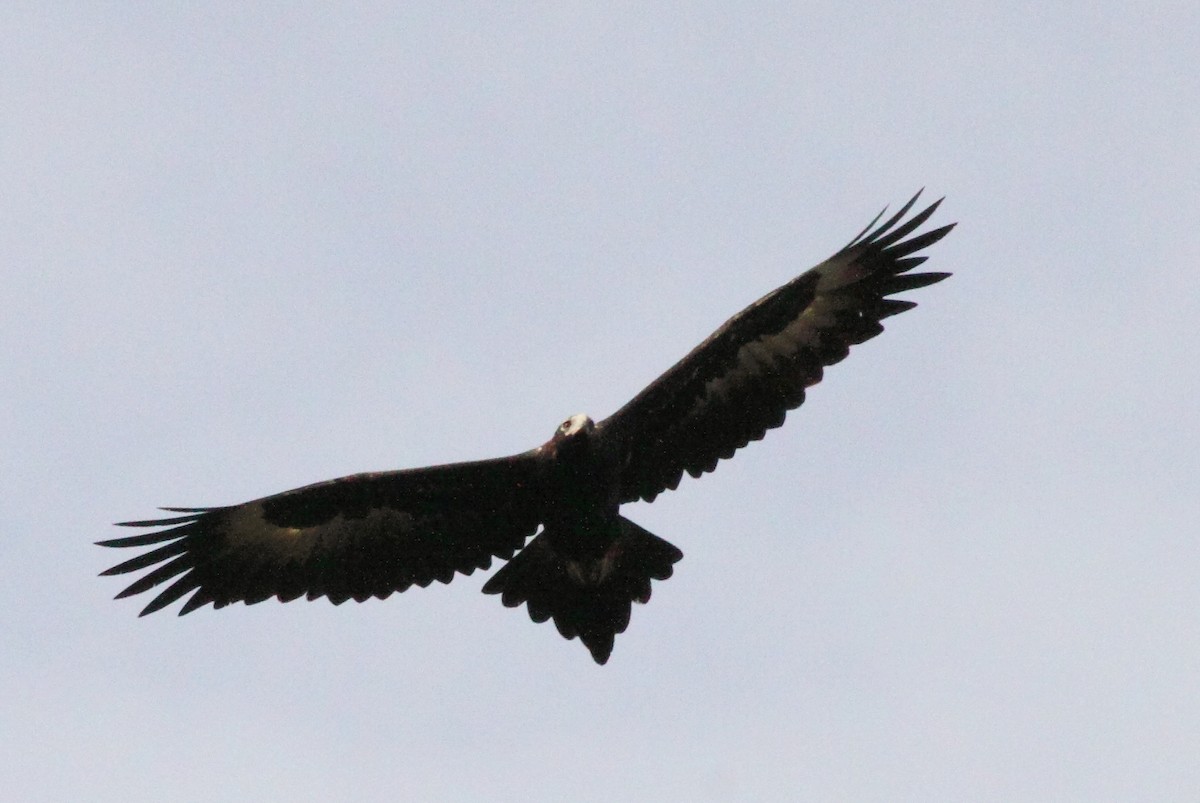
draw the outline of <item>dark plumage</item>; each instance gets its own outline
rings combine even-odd
[[[180,616],[211,602],[216,609],[238,601],[327,597],[334,603],[380,597],[489,567],[494,557],[509,561],[482,588],[512,608],[525,603],[534,622],[553,620],[564,638],[579,637],[599,664],[609,659],[615,635],[628,626],[632,603],[649,601],[652,579],[667,580],[682,552],[618,514],[620,505],[676,488],[685,471],[696,478],[784,421],[786,412],[802,404],[806,388],[820,381],[824,368],[846,358],[849,348],[882,332],[882,319],[916,306],[890,296],[940,281],[949,273],[911,273],[926,257],[913,255],[941,239],[954,224],[914,235],[941,201],[905,220],[917,196],[876,229],[880,215],[840,252],[747,307],[610,417],[597,424],[583,414],[570,417],[544,445],[516,456],[425,468],[354,475],[227,507],[163,509],[184,515],[122,524],[167,529],[99,542],[110,547],[155,547],[102,573],[106,576],[151,569],[118,595],[118,599],[168,584],[141,612],[146,615],[185,597]]]

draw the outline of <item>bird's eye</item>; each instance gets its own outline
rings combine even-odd
[[[569,430],[571,423],[569,419],[565,421],[560,425],[560,430],[565,431]]]

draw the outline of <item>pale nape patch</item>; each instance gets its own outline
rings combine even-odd
[[[586,428],[591,421],[590,417],[586,414],[580,413],[571,416],[562,424],[563,434],[568,436],[576,434]]]

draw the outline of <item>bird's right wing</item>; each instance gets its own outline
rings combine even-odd
[[[239,601],[254,603],[274,596],[285,602],[304,595],[311,599],[327,595],[335,605],[351,598],[361,601],[437,581],[448,583],[455,575],[489,567],[493,557],[510,558],[538,528],[542,514],[541,464],[538,449],[517,456],[409,470],[354,475],[227,507],[190,509],[163,508],[183,516],[122,523],[130,527],[165,527],[154,532],[98,542],[111,548],[161,545],[101,573],[112,576],[154,567],[117,596],[136,595],[171,581],[141,612],[144,616],[190,594],[179,615],[211,602],[217,608]]]
[[[940,201],[903,220],[917,199],[915,195],[899,212],[872,230],[878,218],[837,254],[745,308],[609,418],[596,425],[599,432],[622,458],[621,501],[651,500],[663,490],[676,488],[684,472],[698,477],[743,446],[783,423],[787,411],[803,403],[806,388],[820,381],[824,368],[846,357],[850,347],[883,332],[882,319],[917,305],[890,296],[942,280],[949,274],[912,272],[926,257],[913,255],[941,239],[954,224],[917,234],[913,233],[936,211]]]

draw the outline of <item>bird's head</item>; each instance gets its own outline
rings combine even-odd
[[[572,416],[561,423],[555,431],[551,439],[540,448],[544,453],[558,459],[568,456],[577,456],[588,452],[589,437],[593,431],[595,426],[591,418],[584,414],[578,414]]]
[[[557,444],[561,444],[567,441],[584,440],[591,434],[595,426],[593,420],[584,413],[571,416],[560,424],[555,433],[552,440]]]

